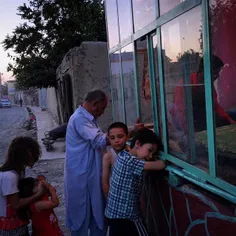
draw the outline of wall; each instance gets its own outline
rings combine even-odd
[[[56,123],[59,125],[60,123],[58,111],[58,103],[56,93],[56,89],[52,87],[48,88],[44,88],[39,90],[39,105],[41,108],[42,109],[47,109],[47,110],[50,114]]]
[[[145,179],[145,192],[143,195],[143,209],[149,209],[144,211],[146,222],[152,236],[189,236],[187,235],[196,236],[231,236],[236,235],[236,228],[235,205],[217,196],[194,185],[187,181],[185,181],[179,186],[175,186],[171,184],[170,177],[168,182],[167,172],[163,172],[158,174],[154,173],[146,174]]]
[[[105,113],[98,121],[101,128],[106,129],[112,121],[111,99],[110,92],[109,67],[108,61],[107,44],[103,42],[83,42],[80,47],[76,47],[70,50],[65,56],[61,64],[57,69],[58,89],[58,96],[60,115],[62,122],[66,122],[73,111],[82,103],[86,93],[95,88],[104,90],[109,98],[109,103]]]
[[[58,125],[59,123],[58,106],[58,104],[56,94],[56,89],[54,88],[47,88],[46,93],[46,97],[47,109],[48,111],[56,122]]]
[[[12,104],[15,104],[14,98],[15,90],[15,81],[7,81],[8,91],[8,97]]]

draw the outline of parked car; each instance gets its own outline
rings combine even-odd
[[[9,99],[1,99],[0,102],[0,107],[3,108],[11,108],[11,101],[10,103]]]

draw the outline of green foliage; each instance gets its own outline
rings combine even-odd
[[[25,22],[16,27],[11,35],[7,35],[4,41],[2,42],[5,50],[11,49],[14,53],[14,56],[10,56],[13,62],[8,66],[8,70],[13,72],[13,74],[16,78],[18,88],[39,87],[37,88],[56,86],[56,69],[60,64],[65,54],[72,48],[79,45],[84,41],[106,41],[106,31],[104,11],[104,4],[102,0],[30,0],[29,2],[18,7],[18,13]]]

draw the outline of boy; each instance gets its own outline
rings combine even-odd
[[[111,124],[108,129],[108,138],[112,147],[110,151],[103,156],[103,160],[102,181],[102,186],[105,197],[107,198],[109,190],[109,185],[112,167],[113,167],[118,157],[118,153],[123,150],[127,148],[126,143],[128,139],[128,129],[126,125],[124,123],[120,122],[116,122],[112,124]]]
[[[106,209],[105,214],[109,220],[110,230],[110,236],[130,235],[131,236],[144,236],[148,235],[147,231],[143,223],[142,223],[140,206],[139,201],[142,189],[143,181],[142,175],[144,170],[161,170],[165,168],[165,164],[163,160],[152,161],[154,156],[158,151],[161,145],[161,141],[154,132],[145,128],[140,130],[132,140],[130,145],[131,149],[129,152],[123,151],[119,153],[119,157],[113,169],[113,170],[110,182],[110,187]]]

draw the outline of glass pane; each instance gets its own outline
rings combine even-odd
[[[135,31],[136,31],[142,28],[156,19],[157,13],[156,0],[133,0],[133,7],[134,25]]]
[[[131,4],[131,0],[118,0],[118,5],[119,19],[120,33],[120,37],[121,41],[125,39],[132,34],[132,25]]]
[[[162,15],[170,10],[174,8],[179,4],[185,1],[186,0],[159,0],[160,8],[160,15]]]
[[[147,41],[146,39],[144,40],[138,40],[136,43],[136,48],[137,66],[138,80],[139,92],[139,96],[140,102],[139,100],[140,108],[140,115],[141,120],[143,123],[148,124],[152,127],[153,127],[153,117],[152,112],[151,93],[150,85],[149,66],[148,56],[147,45]]]
[[[217,151],[217,176],[235,185],[236,185],[236,122],[236,82],[235,78],[236,70],[236,34],[235,30],[236,20],[236,4],[235,0],[227,0],[223,1],[215,0],[216,1],[210,0],[210,12],[211,20],[210,18],[211,32],[211,49],[212,55],[211,59],[212,71],[212,79],[213,99],[215,118],[216,147]]]
[[[119,43],[119,39],[118,24],[118,20],[117,9],[116,0],[106,0],[106,14],[107,22],[108,34],[109,44],[109,48],[111,48],[115,46]]]
[[[161,110],[160,93],[159,73],[158,58],[158,42],[157,37],[155,34],[152,38],[153,48],[154,61],[155,71],[156,90],[157,102],[158,122],[159,127],[158,128],[160,136],[163,142],[163,132],[162,127]]]
[[[123,119],[122,100],[121,89],[120,70],[120,56],[119,52],[117,52],[115,53],[110,55],[111,71],[112,75],[111,79],[112,91],[113,98],[114,114],[113,120],[116,121],[122,121],[123,123]]]
[[[137,117],[136,112],[136,99],[135,92],[134,71],[133,50],[133,48],[132,43],[121,50],[122,65],[124,86],[125,109],[126,113],[126,121],[128,126],[134,125]]]
[[[205,90],[203,69],[201,49],[201,8],[199,6],[171,21],[162,27],[162,52],[164,72],[165,92],[167,117],[169,148],[169,153],[190,163],[198,166],[204,170],[208,170],[208,157],[207,150],[206,127]],[[198,137],[201,132],[204,132],[204,139],[200,142]]]

